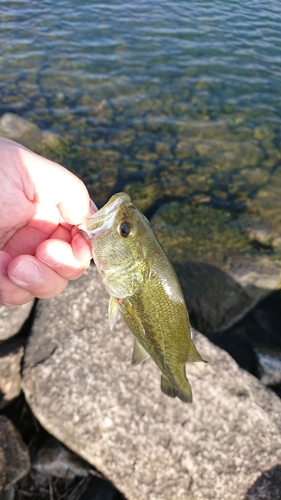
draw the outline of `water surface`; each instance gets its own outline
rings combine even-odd
[[[2,0],[0,4],[1,15],[0,38],[0,114],[12,111],[60,134],[69,141],[70,146],[59,160],[82,177],[97,198],[103,181],[110,192],[136,183],[154,188],[153,200],[164,196],[178,196],[193,199],[205,199],[234,211],[243,207],[281,233],[281,84],[281,3],[276,1],[228,1],[142,0],[138,2],[115,0],[104,2],[61,0],[24,1],[6,2]]]

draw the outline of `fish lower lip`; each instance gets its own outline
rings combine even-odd
[[[116,212],[110,212],[106,215],[102,214],[98,215],[96,214],[89,218],[86,218],[84,222],[77,227],[82,230],[90,238],[108,230],[112,229],[113,219]]]

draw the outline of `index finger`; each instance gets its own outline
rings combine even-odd
[[[20,176],[23,182],[23,188],[28,199],[48,207],[58,207],[61,215],[64,220],[70,224],[75,225],[80,223],[85,216],[92,214],[95,210],[91,205],[89,194],[84,184],[79,178],[64,167],[33,152],[23,147],[12,141],[7,141],[7,147],[10,151],[6,152],[13,161],[21,175]]]

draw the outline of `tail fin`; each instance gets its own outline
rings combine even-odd
[[[189,383],[187,379],[184,387],[179,387],[172,384],[172,382],[162,375],[161,376],[161,389],[163,393],[170,397],[177,397],[183,401],[183,402],[190,403],[192,402],[192,392],[190,384]]]

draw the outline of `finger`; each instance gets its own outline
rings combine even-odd
[[[59,225],[54,232],[50,235],[50,239],[56,239],[64,241],[68,243],[71,243],[72,238],[71,233],[72,235],[71,230],[60,225]],[[69,225],[70,229],[71,228],[74,227]]]
[[[68,283],[68,280],[59,275],[56,271],[52,269],[35,257],[28,255],[24,255],[15,258],[9,263],[7,273],[10,280],[15,285],[25,290],[36,297],[44,299],[55,297],[65,289]]]
[[[92,258],[92,249],[91,245],[80,232],[73,236],[72,243],[72,245],[73,253],[76,259],[82,262],[89,262]]]
[[[88,267],[90,262],[89,253],[86,254],[86,259],[81,262],[74,255],[71,245],[64,241],[51,239],[41,244],[36,251],[36,257],[42,262],[55,271],[61,276],[66,279],[75,279],[82,275]]]
[[[30,183],[32,186],[34,201],[46,206],[57,206],[61,214],[65,221],[71,224],[79,224],[85,216],[91,213],[91,203],[87,189],[83,182],[71,172],[59,165],[28,150],[22,149],[18,149],[18,160],[21,166],[23,164],[29,175],[26,184],[26,190],[29,194],[30,200]]]
[[[37,204],[36,207],[36,213],[27,224],[17,230],[15,234],[9,239],[4,247],[5,251],[13,257],[23,254],[27,254],[34,255],[37,246],[43,241],[49,238],[52,233],[54,233],[59,223],[59,210],[55,207],[47,208]]]
[[[7,274],[7,269],[10,262],[11,258],[6,252],[0,251],[0,304],[7,306],[12,306],[21,305],[26,303],[34,299],[34,296],[30,293],[11,282]]]

